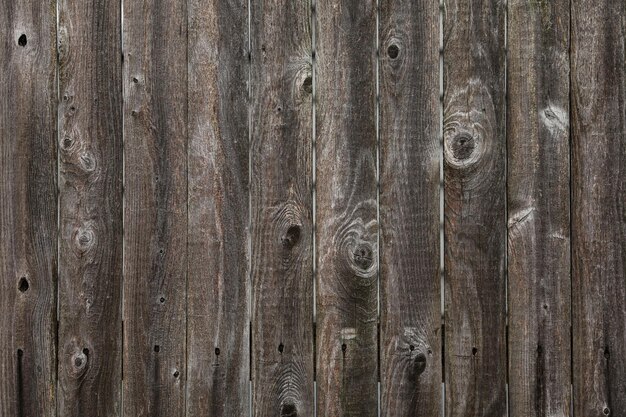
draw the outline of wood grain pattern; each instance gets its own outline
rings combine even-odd
[[[415,417],[439,415],[441,408],[442,363],[441,358],[441,306],[439,222],[440,210],[440,172],[439,53],[439,3],[433,0],[382,0],[380,4],[380,144],[381,312],[380,356],[381,390],[381,416]]]
[[[187,416],[243,416],[249,413],[249,344],[248,213],[248,81],[249,71],[248,48],[248,0],[193,0],[189,3],[188,112],[189,149],[188,234],[189,265],[187,321],[188,325],[187,402]]]
[[[572,137],[572,224],[573,295],[574,414],[578,416],[617,416],[626,415],[626,294],[626,152],[626,54],[625,50],[626,28],[626,2],[603,0],[598,1],[572,0],[571,31],[572,53],[571,57]]]
[[[506,413],[505,260],[505,99],[504,2],[497,0],[445,0],[444,5],[444,202],[445,330],[445,348],[446,416],[480,416],[503,417]]]
[[[57,192],[56,169],[57,159],[56,136],[56,20],[55,1],[23,1],[1,0],[0,6],[0,128],[0,415],[23,417],[51,417],[56,415],[56,299],[57,277]]]
[[[59,90],[60,94],[59,169],[60,190],[59,283],[59,414],[65,416],[119,416],[121,411],[121,349],[122,335],[121,312],[122,258],[122,159],[121,16],[120,4],[114,0],[86,5],[72,0],[64,0],[59,3]]]
[[[378,346],[377,319],[378,235],[376,168],[376,49],[376,2],[371,0],[352,0],[344,1],[318,0],[316,4],[316,98],[317,102],[316,137],[317,261],[317,416],[354,416],[365,417],[377,415]]]
[[[252,244],[252,360],[252,415],[260,417],[271,416],[314,416],[314,374],[312,234],[312,54],[311,5],[308,0],[264,0],[252,2],[251,18],[252,162],[251,204],[252,210],[251,234]]]
[[[125,416],[176,417],[185,415],[186,347],[187,212],[187,24],[186,1],[174,0],[166,2],[154,0],[124,1],[124,105],[125,123],[124,282],[124,355],[123,408]]]
[[[571,400],[570,304],[571,284],[570,274],[569,159],[569,0],[541,3],[525,0],[509,1],[508,18],[508,111],[507,115],[508,165],[508,289],[509,311],[509,416],[517,417],[570,416]]]

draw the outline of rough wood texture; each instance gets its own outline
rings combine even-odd
[[[252,219],[251,228],[252,250],[253,317],[252,328],[252,415],[260,417],[271,416],[314,416],[314,374],[312,240],[312,59],[311,6],[309,0],[260,0],[252,2],[251,25],[251,39],[252,141],[251,145],[252,171],[251,195]]]
[[[572,0],[572,74],[572,230],[573,292],[574,414],[578,416],[626,416],[626,280],[626,115],[624,111],[626,104],[625,40],[626,36],[626,3],[622,1],[602,0]]]
[[[54,1],[25,1],[1,0],[0,5],[0,115],[0,380],[0,416],[51,417],[56,415],[56,342],[57,230],[56,177],[57,152],[56,143],[56,59],[55,32],[56,14]]]
[[[505,283],[505,130],[505,84],[504,18],[505,3],[499,0],[446,0],[444,6],[444,169],[445,205],[444,209],[445,279],[445,347],[446,415],[469,417],[480,416],[501,417],[506,415],[506,390]]]
[[[124,280],[124,416],[176,417],[185,415],[186,347],[187,206],[187,24],[186,1],[137,0],[124,2],[124,53],[125,129]]]
[[[121,409],[121,351],[122,335],[121,312],[122,256],[122,156],[121,15],[120,2],[110,1],[88,4],[72,0],[64,0],[59,3],[59,26],[58,30],[60,115],[59,138],[60,219],[59,254],[59,416],[119,416]]]
[[[570,416],[571,400],[570,303],[569,160],[569,0],[561,0],[542,3],[526,0],[511,0],[508,11],[508,99],[507,134],[508,146],[508,280],[509,322],[509,416],[516,417]]]
[[[435,0],[381,0],[380,5],[380,148],[381,306],[380,362],[381,384],[381,416],[414,417],[439,415],[441,408],[441,308],[439,219],[440,213],[440,176],[439,49],[439,3]]]
[[[376,2],[372,0],[351,0],[339,2],[332,0],[317,0],[316,101],[317,162],[316,166],[317,214],[316,240],[317,244],[317,408],[318,416],[377,416],[378,347],[377,320],[378,231],[377,216],[375,99],[376,41]]]
[[[249,220],[248,189],[248,4],[248,0],[191,0],[189,4],[189,97],[189,146],[188,153],[189,175],[189,238],[188,318],[187,411],[188,416],[240,417],[249,413],[249,345],[248,224]]]

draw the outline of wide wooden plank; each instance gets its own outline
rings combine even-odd
[[[249,218],[248,187],[248,81],[249,71],[248,48],[248,0],[193,0],[189,2],[188,100],[189,104],[188,123],[189,140],[188,157],[189,180],[188,211],[189,267],[187,307],[188,333],[187,392],[186,410],[188,416],[243,416],[249,413],[249,328],[248,226]]]
[[[124,230],[124,352],[123,411],[126,416],[175,417],[185,415],[186,347],[187,210],[187,26],[186,1],[139,0],[124,2],[124,111],[125,171]]]
[[[439,219],[440,215],[440,182],[439,42],[439,2],[435,0],[381,0],[380,5],[380,160],[381,295],[380,373],[381,377],[381,416],[438,416],[441,409],[442,362],[441,357],[441,307]]]
[[[505,74],[504,27],[505,3],[501,1],[444,0],[444,188],[445,350],[446,416],[482,416],[500,417],[506,415],[506,408],[505,257],[506,223],[505,214]]]
[[[252,304],[252,415],[260,417],[271,416],[314,416],[314,375],[312,240],[313,232],[312,209],[312,52],[311,5],[309,0],[260,0],[252,2],[251,19],[251,94],[252,101],[251,176]]]
[[[626,14],[626,3],[622,1],[604,0],[572,0],[571,32],[572,162],[572,254],[573,292],[574,416],[626,416],[626,282],[626,112],[626,54],[625,50],[626,28],[624,21]]]
[[[0,416],[39,417],[56,416],[56,300],[57,278],[57,158],[56,135],[57,106],[56,69],[56,13],[54,1],[26,1],[0,0],[0,130],[0,410]]]
[[[121,310],[122,258],[122,112],[121,61],[121,11],[119,2],[113,1],[85,4],[77,1],[65,0],[59,3],[59,93],[60,97],[59,156],[60,203],[59,270],[59,414],[65,416],[119,416],[121,411],[121,353],[122,333]]]
[[[316,194],[317,328],[317,416],[363,416],[377,416],[378,344],[377,340],[378,246],[376,156],[376,12],[376,1],[370,0],[316,0]]]
[[[570,298],[571,290],[570,268],[569,107],[569,0],[557,0],[543,4],[527,0],[511,0],[508,11],[508,105],[507,109],[508,171],[508,286],[509,312],[509,413],[510,417],[570,416],[571,400]]]

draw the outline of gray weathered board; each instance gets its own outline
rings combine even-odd
[[[0,0],[0,417],[270,417],[506,417],[626,417],[626,2],[618,0],[103,0]]]

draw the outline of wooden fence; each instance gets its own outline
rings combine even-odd
[[[0,0],[0,417],[328,416],[467,417],[626,417],[626,3],[621,0],[463,0],[303,0]]]

